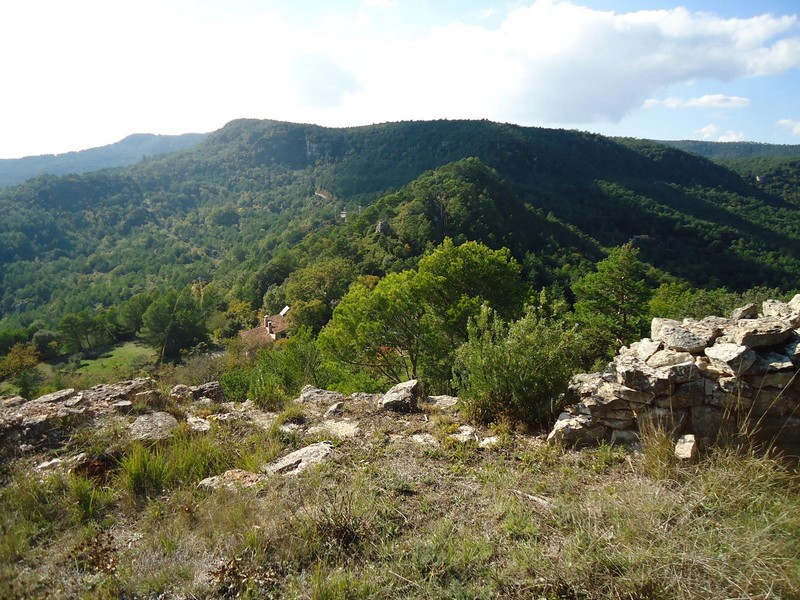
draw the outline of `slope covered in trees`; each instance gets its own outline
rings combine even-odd
[[[133,134],[118,142],[100,147],[54,155],[29,156],[15,159],[0,159],[0,188],[21,183],[28,179],[46,174],[55,175],[77,174],[109,168],[131,165],[148,157],[170,153],[189,148],[201,142],[207,134],[188,134],[176,135]]]
[[[266,121],[239,120],[231,123],[188,151],[148,160],[127,168],[80,175],[39,178],[0,192],[0,329],[55,328],[64,315],[123,307],[134,295],[194,284],[205,311],[225,313],[229,331],[248,320],[247,313],[233,308],[242,302],[252,311],[294,305],[297,322],[318,331],[331,316],[333,306],[358,276],[383,276],[417,266],[420,255],[449,236],[456,244],[475,239],[494,249],[507,247],[522,266],[523,276],[537,288],[554,284],[563,288],[592,269],[608,248],[634,241],[641,259],[658,269],[664,279],[672,276],[696,286],[745,290],[757,285],[800,288],[800,221],[793,200],[711,161],[653,142],[611,139],[582,132],[519,127],[482,121],[409,122],[340,129]]]

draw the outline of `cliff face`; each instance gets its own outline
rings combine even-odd
[[[702,443],[713,443],[739,435],[746,435],[748,439],[781,445],[796,445],[800,440],[800,299],[799,294],[787,303],[771,300],[764,302],[760,314],[755,304],[737,309],[729,318],[709,317],[699,321],[688,319],[682,322],[656,318],[651,324],[651,336],[622,349],[602,373],[575,375],[569,389],[571,403],[560,416],[548,439],[571,444],[609,442],[635,442],[644,428],[653,426],[675,435],[692,434]]]

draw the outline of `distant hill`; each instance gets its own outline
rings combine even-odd
[[[116,143],[100,147],[54,155],[29,156],[17,159],[0,159],[0,188],[17,184],[31,178],[46,174],[61,175],[94,171],[112,167],[119,167],[131,165],[147,157],[173,152],[189,148],[201,142],[207,134],[191,133],[180,135],[133,134]]]
[[[751,142],[719,142],[688,140],[678,140],[674,141],[657,141],[659,143],[671,146],[687,152],[691,152],[712,160],[763,158],[793,158],[800,157],[800,145],[793,145],[771,144]]]
[[[674,276],[697,286],[744,290],[760,285],[800,289],[800,206],[790,166],[759,166],[759,180],[663,143],[481,121],[400,122],[349,128],[334,128],[261,120],[236,120],[189,149],[141,161],[123,168],[63,177],[44,176],[0,192],[0,320],[29,323],[36,318],[51,323],[63,314],[98,306],[114,307],[135,293],[201,281],[230,300],[246,300],[254,310],[268,291],[278,302],[288,275],[326,260],[346,260],[356,275],[380,275],[414,266],[421,254],[447,236],[457,241],[476,239],[492,247],[509,246],[534,284],[567,286],[605,256],[605,249],[634,240],[644,258],[664,276]]]

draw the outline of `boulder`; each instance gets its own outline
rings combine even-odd
[[[296,475],[304,471],[310,467],[324,461],[329,457],[333,450],[333,444],[328,441],[323,441],[305,447],[289,454],[262,467],[261,470],[269,474]]]
[[[172,415],[165,412],[155,412],[141,415],[129,426],[131,437],[137,440],[156,440],[165,439],[169,437],[173,434],[173,430],[178,426],[178,420]]]
[[[414,379],[396,385],[384,394],[380,402],[381,407],[387,410],[399,412],[405,412],[417,409],[418,398],[421,392],[421,386],[418,380]]]

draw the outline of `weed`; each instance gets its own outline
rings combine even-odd
[[[120,483],[125,490],[136,498],[144,497],[161,493],[170,478],[169,466],[161,451],[156,447],[146,447],[139,442],[135,442],[128,453],[124,455],[120,462]]]
[[[83,522],[98,519],[114,501],[114,493],[112,489],[100,486],[91,480],[81,476],[75,475],[70,478],[69,485],[69,490],[73,509],[79,521]]]

